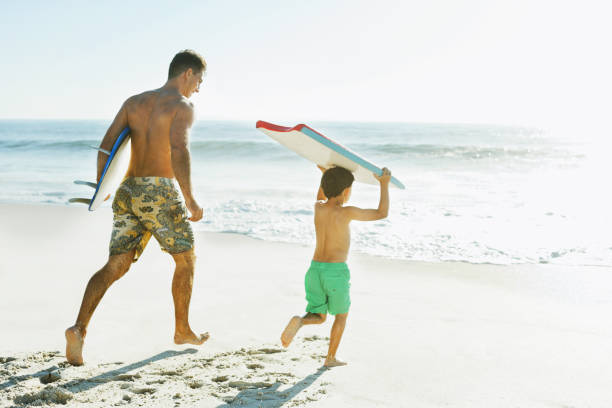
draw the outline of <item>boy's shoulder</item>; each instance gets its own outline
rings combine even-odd
[[[344,216],[348,215],[351,210],[358,207],[346,206],[331,206],[327,205],[327,201],[323,200],[319,200],[314,202],[314,209],[315,215],[324,213],[328,216]]]

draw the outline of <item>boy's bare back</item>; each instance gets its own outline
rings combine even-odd
[[[349,226],[350,220],[346,215],[345,208],[338,204],[327,202],[318,202],[315,204],[314,217],[316,236],[316,247],[313,260],[319,262],[345,262],[347,258],[348,252],[350,245],[350,230]]]
[[[313,260],[319,262],[333,263],[346,262],[350,245],[350,225],[351,220],[370,221],[377,220],[387,217],[389,205],[388,187],[391,175],[390,171],[384,167],[382,176],[373,175],[380,181],[381,193],[378,209],[363,209],[352,206],[342,206],[350,198],[351,188],[347,188],[343,193],[326,201],[316,201],[314,212],[314,218],[316,237],[316,246]],[[318,199],[325,199],[320,190]]]

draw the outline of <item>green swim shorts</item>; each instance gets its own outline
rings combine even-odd
[[[350,272],[346,263],[327,263],[312,261],[310,267],[305,276],[305,285],[307,305],[306,312],[324,314],[329,313],[333,315],[347,313],[351,304],[349,291],[350,285]]]
[[[143,251],[152,235],[156,238],[163,250],[172,254],[184,252],[193,248],[194,241],[193,232],[188,220],[187,210],[179,195],[178,190],[173,179],[158,177],[128,177],[121,184],[116,193],[113,203],[113,227],[110,245],[110,255],[116,255],[126,253],[136,248],[136,252],[133,261],[135,262]]]

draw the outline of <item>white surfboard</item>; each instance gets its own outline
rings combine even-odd
[[[68,201],[72,203],[80,203],[89,204],[89,210],[94,211],[102,204],[109,195],[114,194],[126,174],[129,165],[131,144],[130,141],[130,130],[127,126],[120,134],[115,142],[111,151],[105,151],[101,149],[97,149],[109,155],[102,173],[100,180],[97,184],[91,182],[76,180],[75,184],[85,185],[96,189],[91,199],[79,198],[73,198]]]
[[[256,128],[292,151],[312,162],[326,168],[337,166],[345,168],[353,173],[356,181],[370,184],[379,185],[378,181],[373,174],[382,175],[382,168],[363,158],[356,153],[311,128],[304,124],[300,124],[292,128],[275,125],[264,121],[257,121]],[[406,187],[392,175],[390,184],[402,190]]]

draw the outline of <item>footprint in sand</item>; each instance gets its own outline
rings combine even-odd
[[[133,394],[138,394],[142,395],[147,394],[152,394],[156,392],[157,390],[156,388],[150,387],[147,387],[143,388],[135,388],[131,389],[131,392],[135,393]]]
[[[57,371],[52,371],[38,378],[42,384],[49,384],[53,382],[55,382],[61,379],[61,374]]]
[[[199,380],[195,380],[188,383],[188,386],[192,389],[196,389],[200,388],[204,386],[204,382]]]
[[[16,404],[27,405],[34,403],[39,405],[48,404],[60,404],[64,405],[73,398],[73,395],[64,389],[59,387],[48,386],[38,392],[28,393],[14,397],[14,401]]]
[[[138,374],[119,374],[121,375],[117,375],[111,380],[116,381],[128,381],[132,382],[136,379],[140,379],[142,375]]]
[[[263,369],[264,367],[264,366],[260,364],[255,363],[253,364],[247,364],[247,368],[254,370],[259,369]]]

